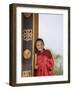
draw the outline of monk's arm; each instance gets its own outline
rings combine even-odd
[[[35,54],[35,69],[38,69],[37,60],[37,54]]]

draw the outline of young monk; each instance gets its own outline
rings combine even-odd
[[[38,38],[35,43],[35,51],[36,49],[35,54],[35,76],[43,76],[54,75],[54,61],[51,53],[50,50],[47,49],[47,51],[44,47],[44,41],[42,39]]]

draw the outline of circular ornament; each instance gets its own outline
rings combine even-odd
[[[25,59],[29,59],[31,56],[31,51],[29,49],[25,49],[23,52],[23,55]]]

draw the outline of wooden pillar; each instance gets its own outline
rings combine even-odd
[[[22,13],[22,71],[21,76],[23,77],[27,77],[34,76],[34,46],[36,45],[34,45],[36,38],[37,40],[38,32],[38,14],[28,13]]]

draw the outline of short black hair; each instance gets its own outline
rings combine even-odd
[[[35,43],[36,45],[37,41],[41,41],[44,45],[44,43],[43,39],[39,38],[38,38]]]
[[[36,43],[39,41],[41,41],[43,44],[44,46],[44,42],[42,38],[37,38],[35,42],[35,52],[37,52],[38,51],[36,47]]]

